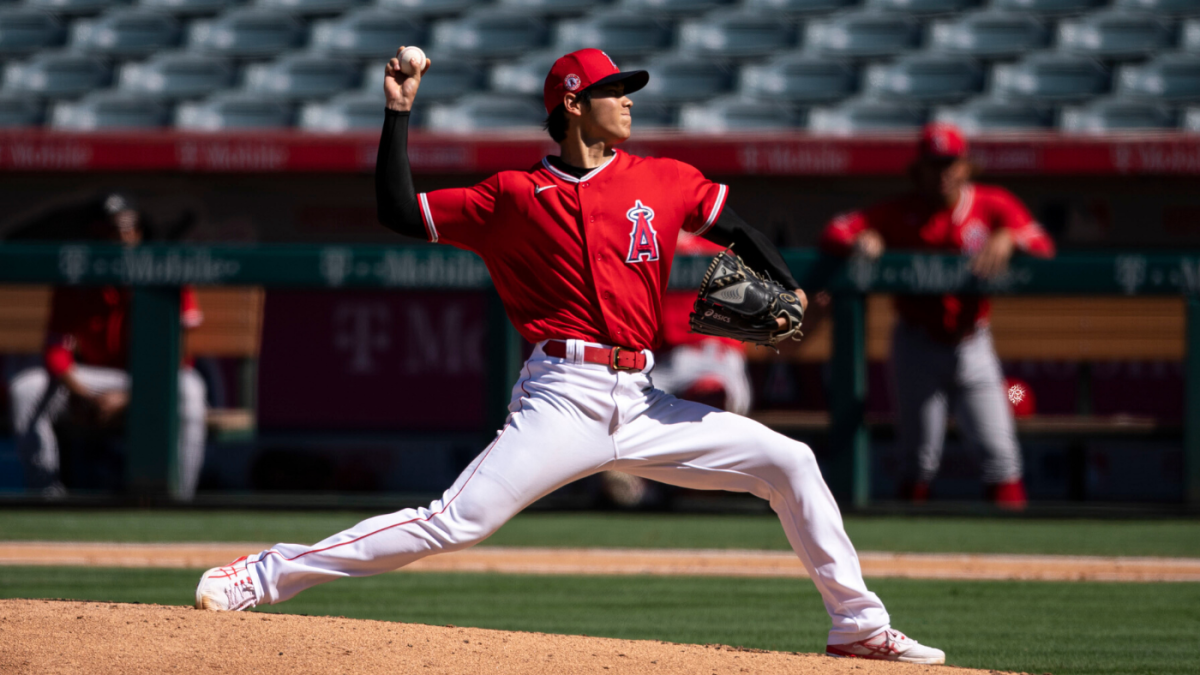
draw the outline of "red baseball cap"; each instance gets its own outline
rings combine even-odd
[[[919,154],[926,156],[953,158],[965,156],[968,148],[966,138],[957,126],[947,123],[930,123],[923,127],[919,143]]]
[[[650,75],[645,71],[620,71],[610,57],[601,50],[589,48],[576,51],[561,57],[555,62],[546,78],[544,86],[544,103],[548,114],[563,103],[563,98],[566,93],[577,93],[594,86],[624,81],[626,94],[639,90],[647,84]]]

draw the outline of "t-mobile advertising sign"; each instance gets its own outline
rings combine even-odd
[[[271,430],[465,430],[479,427],[484,422],[485,376],[486,297],[480,292],[317,291],[272,291],[266,298],[259,378],[259,426]]]

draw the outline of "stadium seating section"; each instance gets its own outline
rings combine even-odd
[[[0,0],[0,128],[42,127],[76,132],[128,129],[234,130],[298,129],[317,134],[377,130],[382,119],[382,65],[402,43],[422,45],[434,61],[432,76],[422,86],[413,126],[441,134],[536,129],[545,115],[540,104],[543,78],[557,55],[582,47],[604,48],[624,69],[650,69],[651,83],[635,97],[634,126],[710,134],[789,130],[838,135],[908,131],[929,120],[952,120],[974,134],[1055,130],[1069,134],[1145,133],[1166,130],[1200,133],[1200,0]]]

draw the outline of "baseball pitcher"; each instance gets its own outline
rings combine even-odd
[[[545,80],[546,127],[561,151],[524,170],[504,171],[470,187],[415,194],[406,153],[408,115],[428,63],[414,63],[414,76],[402,76],[398,58],[386,66],[387,109],[377,163],[376,182],[381,222],[397,232],[474,251],[485,261],[512,323],[536,347],[513,387],[508,419],[496,437],[438,500],[425,507],[374,517],[314,545],[281,544],[204,573],[196,592],[196,607],[231,611],[281,602],[310,587],[342,577],[380,574],[433,554],[466,548],[482,541],[529,504],[566,483],[609,469],[689,488],[748,492],[769,501],[820,593],[832,622],[827,650],[834,655],[942,664],[945,655],[892,629],[887,611],[863,581],[858,559],[810,448],[741,416],[673,397],[654,387],[651,377],[665,289],[680,230],[735,248],[742,258],[722,253],[710,269],[692,323],[718,322],[726,330],[767,343],[797,334],[805,299],[774,246],[735,216],[726,205],[728,187],[707,180],[697,169],[675,160],[634,156],[617,149],[631,135],[631,94],[648,83],[648,72],[620,71],[604,52],[588,48],[559,58]],[[771,334],[753,332],[768,324]]]

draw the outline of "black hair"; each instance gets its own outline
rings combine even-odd
[[[555,142],[561,143],[566,137],[568,125],[568,121],[563,104],[560,104],[553,109],[543,123],[542,128],[546,130]],[[585,89],[576,95],[576,101],[586,107],[590,107],[592,97],[592,93],[590,89]]]

